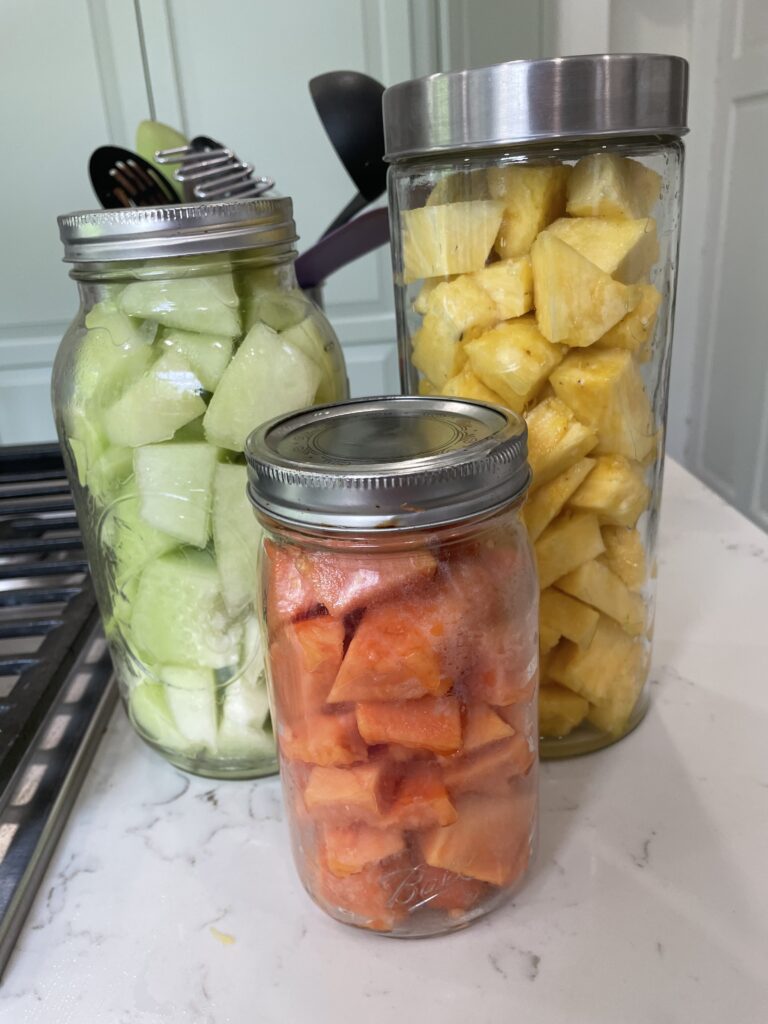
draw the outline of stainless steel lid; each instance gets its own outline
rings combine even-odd
[[[329,532],[381,530],[403,531],[457,522],[501,507],[524,494],[531,474],[527,462],[527,428],[522,418],[501,408],[478,402],[447,398],[395,397],[355,400],[296,413],[273,420],[254,431],[246,442],[250,499],[257,510],[283,524]]]
[[[435,74],[388,87],[383,98],[386,160],[395,161],[420,154],[495,147],[537,141],[647,135],[679,136],[687,132],[688,63],[681,57],[655,54],[604,54],[536,60],[519,60],[483,68]]]
[[[74,212],[58,217],[59,232],[65,251],[64,262],[97,262],[179,256],[252,248],[290,247],[297,239],[290,197],[236,199],[188,204]]]

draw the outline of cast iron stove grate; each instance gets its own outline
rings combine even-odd
[[[111,663],[99,623],[92,586],[59,449],[54,445],[0,447],[0,973],[4,970],[116,699]]]

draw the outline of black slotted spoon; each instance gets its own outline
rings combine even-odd
[[[180,200],[171,186],[155,167],[133,152],[114,146],[101,146],[92,153],[89,163],[89,176],[97,197],[104,208],[148,207],[162,205],[177,204]]]

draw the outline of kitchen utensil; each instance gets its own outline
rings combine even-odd
[[[363,214],[327,233],[314,245],[299,256],[296,262],[296,270],[299,286],[306,290],[315,288],[333,273],[355,260],[387,243],[389,239],[389,229],[388,212],[386,208],[379,208]]]
[[[386,166],[383,161],[384,145],[382,110],[383,85],[368,75],[352,71],[333,71],[314,77],[309,84],[310,94],[328,136],[341,161],[359,191],[325,231],[326,235],[347,222],[368,204],[383,194],[386,186]]]
[[[253,177],[254,166],[240,160],[232,150],[209,137],[200,135],[195,137],[188,145],[160,151],[154,154],[158,164],[165,165],[180,163],[180,167],[174,172],[174,178],[182,184],[186,201],[211,200],[236,197],[243,198],[260,196],[274,187],[274,180],[264,176]]]
[[[89,176],[97,197],[104,208],[143,207],[166,205],[178,203],[178,196],[159,171],[136,153],[114,146],[101,146],[92,153],[89,163]]]

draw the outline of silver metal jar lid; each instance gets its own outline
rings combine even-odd
[[[483,68],[435,74],[388,87],[383,96],[386,160],[395,161],[421,154],[478,149],[540,141],[652,135],[680,136],[687,132],[688,62],[680,57],[655,54],[603,54],[536,60],[518,60]]]
[[[453,523],[486,513],[513,501],[523,495],[531,479],[527,458],[527,428],[522,418],[504,409],[479,402],[447,398],[391,397],[354,400],[291,414],[264,424],[249,436],[245,449],[249,470],[249,497],[256,509],[272,519],[291,526],[335,533],[350,531],[404,531]]]
[[[74,212],[58,217],[59,232],[65,251],[64,262],[98,262],[192,255],[242,249],[290,247],[297,239],[290,197],[235,199],[201,203]]]

